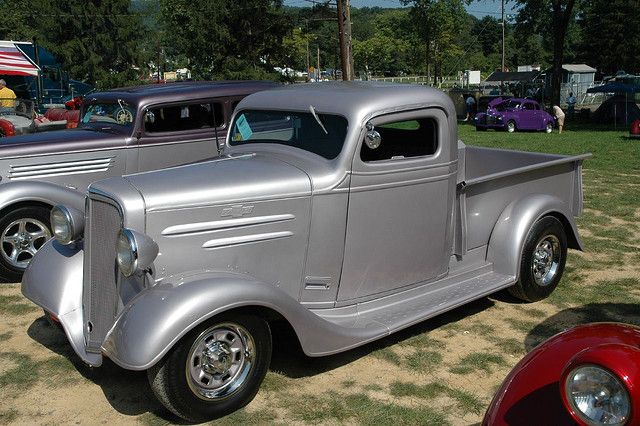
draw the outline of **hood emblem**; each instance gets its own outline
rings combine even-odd
[[[248,215],[252,213],[254,209],[254,205],[232,205],[231,207],[223,208],[220,217],[230,217],[237,218]]]

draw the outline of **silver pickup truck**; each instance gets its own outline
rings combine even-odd
[[[0,281],[18,282],[25,268],[35,253],[51,235],[49,216],[51,208],[59,202],[84,209],[84,192],[90,183],[105,178],[184,164],[218,156],[217,140],[224,141],[233,109],[244,96],[257,91],[275,87],[273,82],[191,82],[133,87],[92,94],[85,99],[78,128],[0,139]]]
[[[272,349],[271,327],[285,320],[293,329],[306,355],[323,356],[354,348],[506,287],[525,302],[547,297],[560,281],[568,248],[582,248],[573,218],[582,211],[581,163],[588,155],[574,157],[469,147],[458,141],[455,109],[447,95],[426,87],[349,83],[329,83],[285,87],[250,95],[237,106],[223,156],[207,162],[100,181],[89,186],[85,211],[59,205],[51,212],[55,238],[44,245],[26,270],[21,292],[61,324],[71,345],[84,362],[99,367],[105,356],[125,369],[146,370],[155,394],[170,411],[193,422],[222,416],[248,403],[257,392],[269,365]]]

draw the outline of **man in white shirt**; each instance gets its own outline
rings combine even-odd
[[[559,134],[561,134],[563,130],[565,115],[563,111],[558,105],[554,105],[553,108],[553,112],[558,124],[559,132]]]

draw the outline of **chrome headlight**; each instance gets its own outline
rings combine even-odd
[[[145,235],[129,229],[124,228],[119,233],[116,242],[116,258],[117,264],[120,270],[125,277],[129,277],[139,270],[144,270],[148,268],[156,257],[158,253],[158,246],[154,241]]]
[[[603,368],[593,365],[581,365],[574,369],[568,374],[564,384],[565,388],[566,398],[573,411],[577,414],[579,418],[587,424],[595,426],[606,425],[620,426],[625,424],[629,418],[631,411],[630,398],[626,388],[614,374]]]
[[[57,241],[64,245],[68,245],[81,239],[84,231],[84,213],[76,209],[62,205],[56,205],[52,210],[50,216],[50,220],[53,233]]]

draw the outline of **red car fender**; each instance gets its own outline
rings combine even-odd
[[[607,345],[640,347],[640,328],[631,325],[612,323],[596,323],[576,327],[556,335],[541,344],[525,356],[511,371],[495,395],[484,417],[483,425],[540,425],[544,424],[563,425],[576,425],[575,421],[564,405],[560,390],[562,374],[576,355],[587,349]],[[632,403],[636,408],[640,403],[639,384],[637,380],[634,387],[629,388]],[[636,365],[640,364],[640,350],[634,361]],[[612,358],[606,367],[619,359]]]
[[[7,137],[11,136],[15,136],[15,129],[13,124],[9,121],[4,119],[0,119],[0,128],[2,132],[3,136]]]
[[[626,389],[631,401],[631,412],[627,424],[638,424],[640,417],[640,348],[636,346],[613,344],[606,344],[586,349],[576,355],[566,366],[561,376],[560,385],[560,390],[563,402],[567,410],[577,423],[582,426],[588,426],[574,411],[568,401],[564,384],[569,374],[576,368],[582,365],[595,365],[603,367],[617,377]]]
[[[630,134],[632,136],[636,137],[640,137],[640,119],[636,120],[631,123]]]

